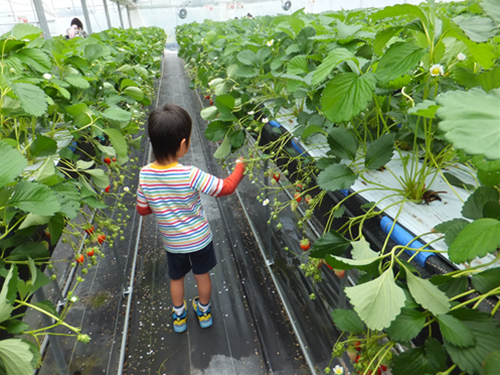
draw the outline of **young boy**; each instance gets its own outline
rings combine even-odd
[[[167,256],[168,270],[173,308],[174,331],[180,333],[187,329],[187,307],[184,297],[184,277],[192,269],[197,283],[199,296],[193,299],[193,306],[202,329],[213,325],[210,310],[211,282],[209,272],[217,263],[212,243],[212,234],[201,204],[200,193],[218,197],[232,194],[243,177],[244,167],[242,160],[238,160],[234,171],[227,179],[219,179],[193,166],[184,166],[178,163],[178,159],[184,156],[189,149],[192,126],[192,121],[188,113],[180,107],[172,104],[166,104],[151,113],[149,117],[148,130],[155,161],[141,169],[137,198],[137,210],[140,215],[155,214]]]

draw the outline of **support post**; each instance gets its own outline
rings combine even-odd
[[[58,374],[65,375],[69,375],[68,369],[68,365],[66,361],[66,357],[63,352],[60,341],[60,337],[56,335],[48,335],[51,349],[57,366],[59,370]],[[41,302],[47,299],[44,292],[43,288],[39,288],[35,293],[35,296],[38,302]],[[47,315],[42,313],[41,315],[42,321],[45,326],[50,326],[54,324],[52,319]],[[49,332],[54,332],[53,328]]]
[[[122,16],[120,4],[118,2],[116,3],[117,7],[120,21],[121,28],[124,29],[123,19]]]
[[[42,2],[41,0],[33,0],[36,12],[40,27],[43,30],[45,39],[49,39],[51,38],[50,29],[49,29]]]
[[[109,12],[107,4],[107,0],[103,0],[103,3],[106,17],[107,21],[107,24],[109,29],[112,28]]]
[[[130,14],[130,10],[128,6],[127,7],[127,12],[129,24],[130,29],[131,28],[133,28]]]
[[[81,0],[81,3],[84,16],[86,23],[86,25],[85,25],[89,35],[93,33],[89,15],[87,5],[86,0]]]

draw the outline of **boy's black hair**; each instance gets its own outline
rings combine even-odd
[[[83,30],[83,26],[82,22],[77,18],[74,18],[71,22],[70,26],[76,25],[78,28]]]
[[[189,142],[192,128],[192,119],[186,110],[176,105],[168,103],[150,113],[148,124],[148,133],[152,146],[155,159],[160,162],[175,158],[183,139]]]

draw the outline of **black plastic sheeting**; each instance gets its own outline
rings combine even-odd
[[[217,199],[203,196],[204,209],[213,232],[218,264],[212,272],[212,297],[211,302],[214,325],[208,329],[201,329],[192,310],[188,311],[188,328],[186,333],[180,334],[173,332],[170,315],[172,306],[169,294],[169,281],[166,271],[166,257],[153,217],[145,217],[141,238],[140,253],[126,359],[126,374],[152,373],[167,374],[310,374],[306,364],[252,234],[236,196]],[[193,131],[190,151],[180,162],[187,165],[194,165],[219,177],[227,175],[212,157],[212,145],[202,136],[206,122],[199,117],[201,106],[195,93],[188,88],[189,80],[185,75],[183,63],[175,53],[166,53],[164,75],[159,106],[167,102],[179,105],[187,110],[193,118]],[[187,306],[197,294],[194,277],[190,274],[185,278]]]

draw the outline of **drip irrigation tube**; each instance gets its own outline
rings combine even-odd
[[[393,222],[389,217],[385,216],[380,222],[380,225],[383,231],[388,234],[393,226],[394,225],[394,229],[391,234],[391,238],[400,246],[405,246],[416,249],[428,249],[424,244],[417,240],[414,240],[414,236],[408,232],[398,224]],[[428,258],[436,255],[429,252],[419,252],[414,259],[418,262],[420,266],[425,267],[427,259]],[[411,255],[414,255],[416,251],[405,249],[405,252]]]

